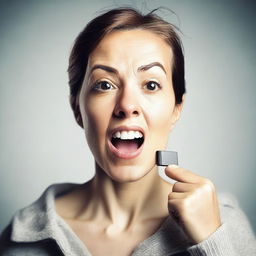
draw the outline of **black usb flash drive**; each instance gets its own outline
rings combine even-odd
[[[177,152],[173,151],[156,151],[156,164],[159,166],[167,166],[173,164],[178,165],[178,156]]]

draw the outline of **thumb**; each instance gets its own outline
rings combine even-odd
[[[170,165],[165,168],[165,174],[170,178],[177,181],[188,183],[197,183],[199,182],[201,177],[199,176],[198,176],[190,171],[180,167],[176,165]]]

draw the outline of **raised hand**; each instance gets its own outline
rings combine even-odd
[[[177,181],[173,186],[172,190],[168,196],[168,208],[171,216],[180,226],[191,241],[196,244],[204,240],[217,230],[221,224],[218,201],[214,185],[211,181],[195,174],[183,168],[181,168],[175,165],[171,165],[165,168],[166,175],[172,179]]]

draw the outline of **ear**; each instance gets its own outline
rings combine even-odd
[[[178,104],[175,105],[174,108],[172,115],[172,117],[170,131],[172,131],[176,123],[179,119],[182,111],[185,99],[185,95],[183,94],[182,98],[182,102]]]
[[[73,111],[74,116],[77,123],[82,129],[83,127],[83,125],[82,118],[79,106],[78,96],[79,95],[75,96],[70,95],[69,97],[69,101],[72,109]]]

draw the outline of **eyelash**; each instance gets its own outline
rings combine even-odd
[[[107,81],[103,80],[104,81],[96,81],[92,86],[92,90],[95,91],[102,91],[100,92],[105,91],[109,91],[107,90],[103,90],[102,88],[98,88],[104,83],[109,84],[112,89],[117,89],[112,85],[113,84]]]
[[[111,91],[112,90],[117,88],[113,86],[112,83],[111,83],[107,81],[103,80],[104,81],[96,81],[92,86],[92,90],[95,91],[101,91],[101,92],[105,91],[109,91],[108,89],[106,90],[105,90],[99,87],[101,86],[101,85],[105,83],[106,84],[110,85],[109,89],[110,87],[111,88],[112,87]],[[144,88],[148,85],[152,83],[156,85],[159,88],[156,90],[151,90],[149,89],[147,90],[153,92],[158,90],[162,88],[160,84],[155,81],[151,81],[153,80],[149,81],[142,87]]]
[[[157,90],[147,90],[149,91],[153,91],[151,92],[156,91],[162,88],[160,84],[154,81],[149,81],[142,87],[145,87],[151,83],[155,84],[158,88]]]

